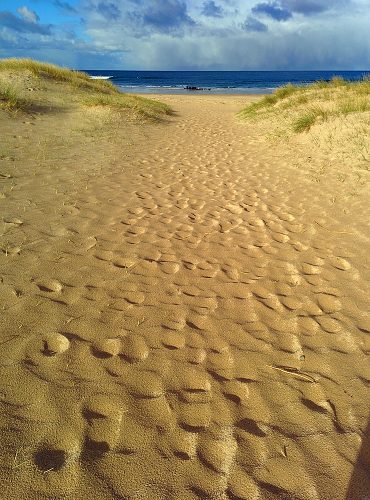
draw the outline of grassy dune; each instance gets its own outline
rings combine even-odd
[[[111,94],[100,93],[98,94],[92,94],[84,99],[84,105],[92,107],[98,106],[110,108],[111,109],[120,111],[125,110],[130,110],[135,112],[140,115],[149,119],[156,119],[161,115],[170,113],[170,109],[166,104],[153,100],[133,95],[117,93]]]
[[[129,114],[146,119],[157,120],[167,114],[171,114],[171,109],[165,104],[152,100],[120,93],[116,87],[109,81],[92,79],[86,73],[28,59],[13,59],[0,60],[0,108],[9,111],[31,111],[36,108],[55,107],[61,107],[72,104],[84,107],[103,107],[114,112]]]
[[[295,132],[301,132],[308,131],[315,123],[328,121],[339,116],[345,116],[352,113],[366,113],[370,111],[370,79],[366,78],[358,82],[351,82],[335,76],[329,83],[320,81],[310,85],[301,87],[289,84],[276,90],[274,94],[266,96],[259,101],[247,106],[239,115],[244,118],[266,118],[277,113],[281,117],[281,121]]]
[[[88,74],[78,71],[72,71],[66,68],[59,67],[52,64],[35,61],[31,59],[21,59],[12,58],[8,59],[0,60],[0,71],[17,71],[15,72],[27,71],[32,73],[36,77],[53,80],[59,82],[64,82],[69,83],[74,86],[108,93],[117,92],[113,84],[108,81],[91,79]]]
[[[337,77],[328,82],[320,81],[310,85],[301,87],[290,84],[276,90],[274,94],[268,95],[246,107],[239,113],[239,117],[250,123],[259,130],[261,134],[273,141],[280,141],[284,146],[295,149],[297,157],[306,161],[299,151],[310,148],[312,158],[320,157],[326,160],[322,168],[326,173],[327,165],[335,163],[334,168],[338,168],[338,163],[349,166],[353,175],[358,175],[362,178],[361,172],[370,171],[370,77],[364,77],[362,81],[354,82],[347,81]]]

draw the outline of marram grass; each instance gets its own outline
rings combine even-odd
[[[330,82],[319,81],[307,86],[298,86],[290,84],[277,89],[273,94],[265,96],[260,100],[251,104],[238,113],[241,118],[249,119],[268,118],[268,116],[285,113],[284,117],[290,119],[291,129],[297,133],[308,131],[315,124],[340,116],[344,116],[354,113],[364,113],[370,111],[370,78],[366,75],[361,81],[351,82],[335,76]]]
[[[112,83],[108,81],[91,79],[89,75],[83,72],[60,67],[49,63],[40,62],[30,59],[24,59],[10,58],[1,60],[0,61],[0,72],[9,71],[17,72],[28,71],[37,77],[53,80],[59,82],[64,82],[69,83],[75,86],[93,90],[97,90],[108,93],[114,93],[118,92]]]
[[[113,95],[97,94],[87,96],[83,101],[84,104],[91,107],[96,106],[108,107],[113,110],[118,111],[129,110],[138,115],[151,120],[157,120],[162,115],[167,115],[171,113],[171,108],[165,104],[158,101],[137,96],[119,93]]]
[[[11,58],[0,60],[0,108],[9,111],[31,111],[35,105],[46,107],[52,105],[64,106],[72,103],[84,106],[104,107],[114,111],[127,111],[136,116],[153,121],[171,113],[171,108],[165,104],[158,101],[137,96],[121,93],[110,81],[92,79],[84,72],[71,70],[47,63],[35,61],[31,59],[21,59]],[[44,91],[28,93],[24,90],[29,84],[29,75],[33,78],[36,87],[42,87]]]
[[[13,85],[5,81],[0,80],[0,109],[4,109],[10,111],[14,111],[21,110],[26,111],[30,106],[30,101],[23,96],[20,91]]]

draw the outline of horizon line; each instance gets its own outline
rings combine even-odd
[[[98,69],[88,68],[74,68],[83,71],[131,71],[154,72],[217,72],[285,72],[320,72],[327,71],[334,72],[332,71],[347,72],[355,72],[370,71],[370,67],[369,69],[304,69],[296,70],[292,69],[272,70],[201,70],[197,69],[191,70],[176,70],[142,69],[106,69],[102,68]]]

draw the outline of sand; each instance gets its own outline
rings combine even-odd
[[[0,293],[1,299],[0,344],[1,499],[107,499],[158,500],[233,499],[364,500],[370,483],[365,471],[369,464],[368,442],[364,436],[369,417],[369,369],[366,358],[370,330],[368,192],[328,175],[316,182],[311,171],[324,161],[311,144],[299,149],[268,141],[252,124],[239,122],[234,115],[254,96],[161,96],[177,113],[165,123],[93,127],[89,116],[44,114],[33,118],[0,116],[3,138],[0,154],[1,214]]]

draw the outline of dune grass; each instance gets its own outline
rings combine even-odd
[[[36,77],[49,79],[58,82],[63,82],[68,83],[74,86],[106,93],[111,94],[119,92],[111,82],[103,80],[97,80],[91,79],[89,75],[83,72],[60,67],[52,64],[37,61],[30,59],[24,59],[10,58],[6,59],[0,60],[0,72],[5,71],[21,72],[28,71],[32,73]]]
[[[87,73],[72,70],[47,63],[35,61],[31,59],[23,59],[12,58],[0,60],[0,108],[9,111],[20,110],[24,111],[31,110],[36,103],[38,108],[62,107],[74,105],[85,107],[102,107],[114,111],[128,112],[132,115],[153,121],[171,113],[170,107],[158,101],[122,93],[111,82],[104,80],[91,79]],[[27,91],[33,90],[32,95]]]
[[[295,121],[293,125],[293,130],[296,132],[302,132],[310,129],[313,124],[315,123],[316,119],[316,115],[313,111],[309,111],[309,112],[301,116],[297,119]]]
[[[298,133],[309,130],[318,120],[318,118],[323,119],[320,121],[327,121],[330,116],[328,112],[320,107],[311,107],[309,111],[304,114],[300,115],[293,123],[293,131]]]
[[[273,94],[265,96],[260,100],[248,106],[240,112],[239,116],[246,119],[251,118],[265,118],[269,115],[282,113],[282,119],[287,118],[287,114],[291,117],[290,124],[291,129],[297,133],[307,131],[315,124],[340,116],[344,116],[353,113],[362,113],[370,111],[370,78],[366,76],[360,81],[352,82],[336,77],[327,82],[321,81],[305,86],[298,86],[290,84],[277,89]]]
[[[119,93],[113,95],[99,94],[90,95],[85,98],[83,102],[86,106],[93,107],[97,106],[108,107],[113,110],[118,111],[130,110],[130,111],[139,116],[152,120],[158,120],[162,116],[171,114],[171,108],[165,104],[158,101],[137,96]]]
[[[295,151],[297,162],[304,168],[314,163],[314,157],[321,166],[316,172],[313,167],[309,170],[315,181],[321,176],[320,172],[327,172],[328,166],[333,167],[332,172],[340,177],[339,169],[346,173],[346,179],[350,174],[363,183],[365,172],[370,172],[370,76],[365,77],[359,81],[347,81],[337,76],[330,81],[320,81],[305,86],[287,85],[276,90],[272,95],[268,95],[254,102],[239,112],[239,117],[245,121],[252,123],[254,128],[271,143],[278,143]],[[309,149],[309,161],[305,161]],[[321,163],[325,157],[325,165]]]
[[[23,96],[20,90],[16,88],[16,86],[8,82],[0,80],[0,109],[4,109],[10,111],[16,111],[20,110],[24,111],[28,110],[30,105],[30,101]]]

